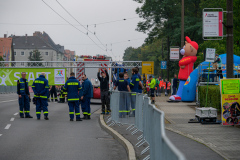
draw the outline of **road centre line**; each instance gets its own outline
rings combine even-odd
[[[0,101],[0,103],[10,102],[18,100],[19,99],[15,99],[15,100],[4,101]]]
[[[18,115],[18,112],[14,114],[14,115]]]
[[[14,121],[14,118],[11,118],[10,121]]]
[[[9,129],[11,125],[12,124],[8,124],[5,128],[5,129]]]

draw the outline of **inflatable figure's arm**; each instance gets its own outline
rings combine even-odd
[[[188,58],[185,58],[179,61],[179,66],[184,66],[189,64],[193,61],[192,60],[190,57],[186,57]]]

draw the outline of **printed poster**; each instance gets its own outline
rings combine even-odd
[[[220,84],[221,89],[221,93],[222,119],[222,124],[225,125],[240,125],[240,85],[240,79],[222,79]]]
[[[55,84],[65,84],[65,77],[66,79],[65,74],[65,69],[54,69],[54,74],[55,72],[54,76],[54,80]]]

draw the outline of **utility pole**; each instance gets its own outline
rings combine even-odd
[[[233,43],[234,45],[233,38],[233,0],[227,0],[227,63],[226,61],[227,65],[226,66],[227,78],[233,78]]]
[[[163,38],[162,40],[162,62],[164,57],[163,54]],[[161,69],[161,77],[163,80],[163,69]]]
[[[182,0],[182,4],[181,15],[181,47],[183,47],[184,43],[184,0]]]
[[[169,35],[167,38],[167,78],[169,81],[169,61],[170,63],[169,58],[170,55],[169,50],[170,50],[169,47],[170,46],[169,43]]]

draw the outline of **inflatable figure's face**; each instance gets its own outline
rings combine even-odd
[[[197,51],[191,44],[186,41],[185,40],[185,44],[183,48],[185,50],[184,57],[191,56],[196,56],[197,52]]]

